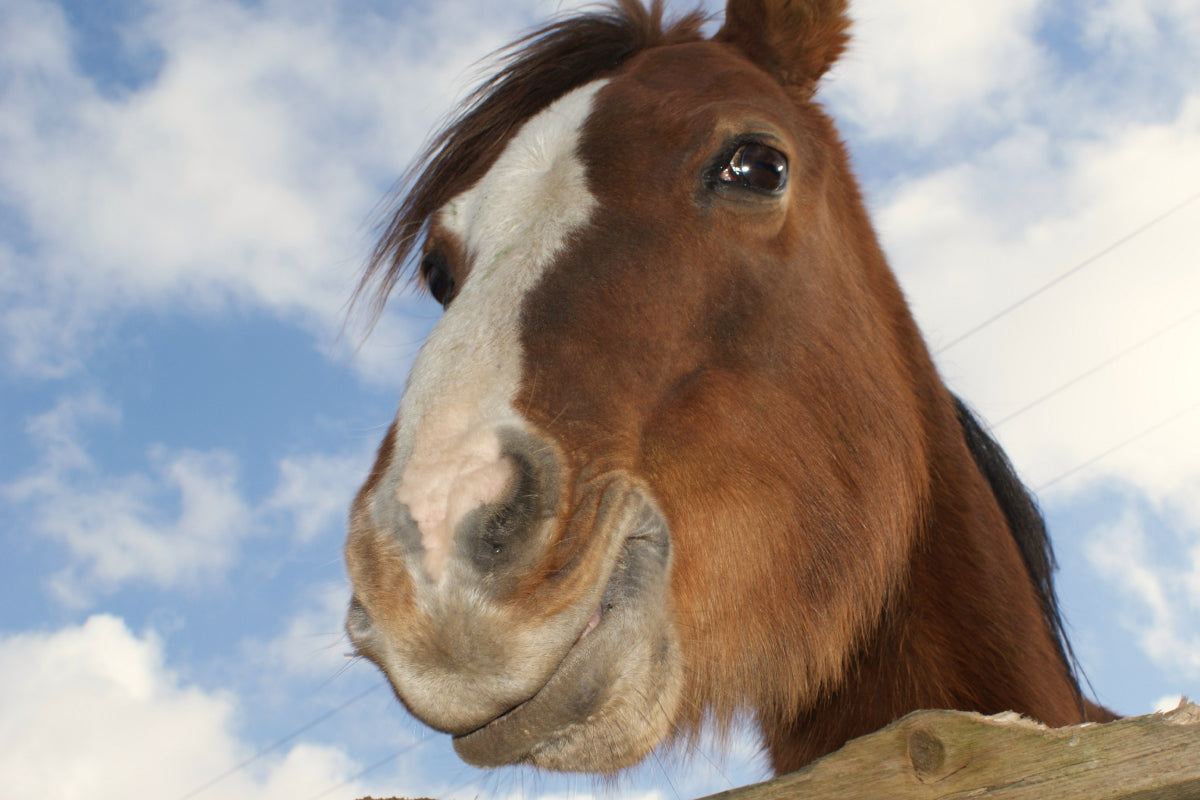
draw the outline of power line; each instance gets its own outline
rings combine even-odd
[[[1200,401],[1197,401],[1155,424],[1144,429],[1115,445],[1045,482],[1034,489],[1035,493],[1040,493],[1063,480],[1117,452],[1151,434],[1200,409]]]
[[[1189,313],[1087,370],[1007,415],[990,426],[994,430],[1065,390],[1088,378],[1146,346],[1179,327],[1200,316],[1200,308],[1196,308]]]
[[[1173,207],[1065,271],[1033,291],[987,318],[937,349],[934,354],[940,355],[986,328],[1031,300],[1083,269],[1164,221],[1187,206],[1200,199],[1200,193],[1196,193]]]
[[[355,781],[395,760],[428,741],[429,736],[425,736],[417,741],[375,762],[347,778],[342,782],[329,788],[310,798],[310,800],[319,800],[340,789],[347,787]]]
[[[180,800],[188,800],[202,793],[250,765],[267,754],[274,751],[348,707],[382,688],[385,684],[380,683],[353,696],[339,705],[311,720],[275,742],[261,749],[250,757],[181,797]]]

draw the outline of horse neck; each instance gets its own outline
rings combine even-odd
[[[849,739],[877,729],[918,708],[950,708],[992,713],[1013,710],[1053,726],[1082,722],[1084,710],[1077,685],[1062,656],[1056,633],[1048,627],[1039,596],[995,494],[968,448],[952,397],[939,382],[929,396],[930,499],[910,561],[910,572],[895,593],[874,631],[862,642],[840,685],[829,689],[817,705],[791,718],[760,719],[766,745],[777,773],[788,772],[836,748]]]

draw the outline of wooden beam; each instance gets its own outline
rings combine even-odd
[[[955,711],[916,711],[881,730],[852,741],[839,750],[794,773],[768,781],[713,795],[707,800],[950,800],[954,798],[993,800],[1192,800],[1200,797],[1200,707],[1185,702],[1172,712],[1125,719],[1103,725],[1093,724],[1053,729],[1007,713],[990,717]]]

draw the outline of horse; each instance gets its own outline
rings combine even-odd
[[[1055,597],[1052,549],[1035,503],[986,429],[942,381],[872,229],[844,144],[813,94],[849,41],[846,0],[729,0],[721,26],[709,36],[699,11],[667,21],[660,2],[621,1],[553,21],[508,48],[496,74],[482,84],[416,160],[355,296],[378,313],[397,284],[409,275],[445,309],[417,355],[372,470],[352,504],[345,553],[352,594],[345,627],[357,653],[380,667],[401,703],[421,722],[450,735],[461,759],[482,767],[519,763],[555,770],[613,774],[653,752],[752,717],[774,772],[789,772],[919,707],[1018,712],[1054,727],[1114,717],[1082,694]]]

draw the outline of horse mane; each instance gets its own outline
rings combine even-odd
[[[432,215],[448,201],[475,183],[497,159],[511,135],[520,125],[569,91],[615,71],[633,56],[654,47],[702,39],[700,28],[709,17],[696,10],[664,27],[662,0],[654,0],[647,9],[639,0],[614,0],[594,12],[564,17],[535,30],[493,55],[500,63],[496,74],[476,88],[446,125],[433,136],[398,183],[396,194],[402,196],[369,260],[354,295],[352,307],[369,298],[371,321],[377,320],[391,291],[409,268],[411,257],[422,241]]]
[[[1035,499],[1019,478],[1007,455],[961,398],[954,396],[957,415],[969,450],[976,464],[986,479],[1002,511],[1036,591],[1043,619],[1054,639],[1063,665],[1078,687],[1078,665],[1066,633],[1053,582],[1053,575],[1057,565],[1044,519]],[[1079,701],[1082,707],[1083,700],[1080,694]]]

